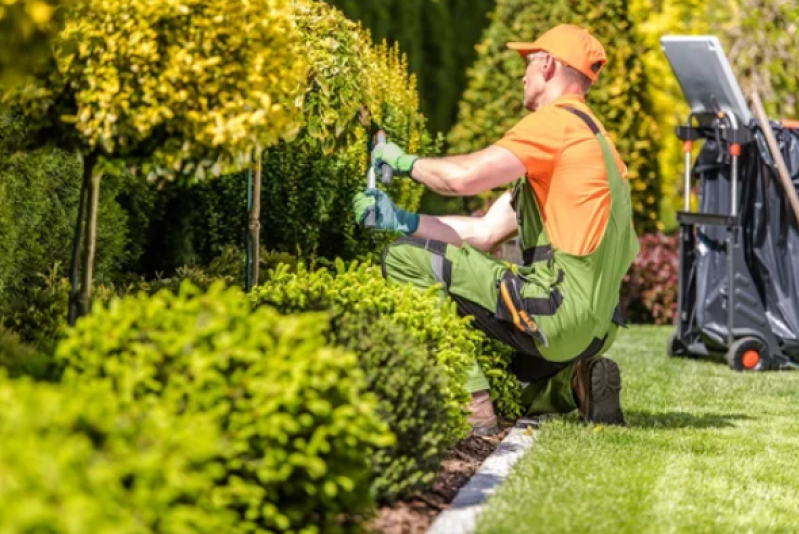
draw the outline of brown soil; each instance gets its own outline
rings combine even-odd
[[[368,530],[376,534],[422,534],[428,529],[439,513],[447,509],[461,487],[465,485],[480,467],[485,459],[494,451],[510,430],[512,425],[503,425],[498,435],[482,437],[471,436],[459,443],[444,460],[434,481],[429,489],[405,501],[378,508],[376,518],[370,522]]]

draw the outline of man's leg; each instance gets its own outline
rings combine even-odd
[[[402,283],[409,283],[423,289],[442,282],[441,300],[447,296],[445,279],[449,281],[450,273],[445,258],[446,243],[406,237],[397,240],[386,248],[381,259],[383,277]],[[490,399],[488,381],[476,360],[468,370],[465,385],[472,398],[469,408],[470,414],[469,421],[473,428],[473,432],[478,435],[493,433],[497,431],[497,418]]]

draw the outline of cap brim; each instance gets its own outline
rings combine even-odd
[[[512,50],[516,51],[523,57],[533,52],[540,50],[540,48],[535,43],[531,42],[506,42],[506,48]]]

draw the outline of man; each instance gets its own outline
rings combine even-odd
[[[473,316],[475,327],[515,348],[512,369],[524,388],[522,398],[527,414],[578,412],[584,421],[606,424],[625,424],[620,402],[621,378],[618,364],[601,356],[615,342],[618,326],[623,326],[618,307],[622,279],[640,249],[634,229],[626,168],[604,130],[585,103],[585,96],[607,62],[603,47],[587,30],[571,25],[560,25],[544,33],[533,43],[507,43],[528,62],[522,82],[524,105],[530,112],[492,146],[470,154],[438,158],[422,158],[404,153],[397,145],[389,143],[374,147],[373,165],[389,164],[397,175],[409,177],[442,195],[470,195],[513,184],[482,217],[420,215],[397,208],[386,194],[376,189],[357,194],[352,201],[357,220],[362,222],[367,208],[375,205],[378,229],[406,234],[389,246],[382,257],[385,276],[425,288],[438,283],[457,304],[461,314]],[[476,363],[467,384],[472,396],[470,421],[476,434],[493,433],[497,421],[489,396],[487,382]],[[487,253],[515,234],[522,244],[524,265],[511,268]]]

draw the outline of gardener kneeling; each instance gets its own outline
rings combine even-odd
[[[493,145],[475,153],[441,158],[422,158],[406,154],[394,143],[376,145],[371,159],[376,168],[386,162],[398,176],[408,176],[443,196],[469,196],[513,183],[482,217],[420,215],[399,209],[386,194],[376,189],[357,194],[353,201],[357,221],[362,222],[368,207],[375,205],[377,229],[404,233],[383,254],[383,272],[390,278],[424,287],[439,283],[458,306],[460,314],[473,316],[476,327],[515,349],[512,368],[523,387],[522,401],[528,415],[577,411],[585,421],[607,424],[625,424],[620,402],[621,379],[618,364],[602,356],[614,342],[621,320],[618,305],[622,279],[638,252],[626,168],[605,131],[585,103],[585,96],[607,61],[602,45],[586,31],[572,25],[560,25],[546,32],[535,43],[507,43],[528,62],[523,82],[525,107],[532,111]],[[489,395],[487,380],[475,363],[467,385],[472,395],[470,421],[476,434],[494,433],[497,421]],[[517,234],[522,246],[524,265],[509,268],[487,252]]]

